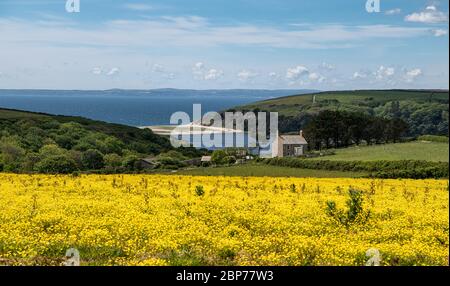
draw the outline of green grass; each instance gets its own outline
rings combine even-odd
[[[5,109],[0,107],[0,120],[5,119],[14,119],[33,118],[49,118],[50,116],[46,114],[23,111],[10,109]]]
[[[312,111],[323,108],[323,104],[330,107],[339,105],[341,109],[348,105],[354,108],[359,108],[362,113],[366,109],[393,101],[399,101],[430,102],[448,101],[448,91],[438,91],[426,90],[422,91],[406,90],[358,90],[354,91],[336,91],[297,95],[283,97],[257,102],[235,108],[238,110],[252,110],[256,108],[268,111],[276,111],[284,115],[293,116],[302,112],[306,107]],[[312,105],[314,95],[316,98],[317,108],[312,107]]]
[[[437,142],[444,143],[449,143],[449,138],[446,136],[427,135],[423,135],[418,137],[418,140],[423,141]]]
[[[414,142],[390,144],[366,146],[332,150],[337,154],[310,159],[313,160],[322,160],[345,161],[373,161],[386,160],[390,161],[405,160],[423,160],[437,162],[449,162],[449,147],[448,143],[433,142],[425,141],[414,141]]]
[[[329,178],[350,177],[348,178],[361,177],[367,175],[366,173],[354,172],[333,171],[321,170],[301,169],[285,167],[254,164],[247,164],[243,165],[239,165],[227,167],[205,168],[199,168],[187,170],[181,170],[170,174],[179,175],[206,176],[244,176],[265,177],[263,176],[272,177],[306,177]]]

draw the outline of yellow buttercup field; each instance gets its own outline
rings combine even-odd
[[[365,252],[373,247],[379,251],[382,265],[448,265],[449,237],[449,193],[447,180],[402,180],[283,178],[201,177],[153,175],[95,175],[67,176],[0,174],[0,265],[61,265],[67,249],[74,247],[79,251],[82,265],[366,265],[368,258]],[[360,212],[356,217],[349,206],[349,189],[360,190],[362,201]]]

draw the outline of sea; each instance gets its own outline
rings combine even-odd
[[[241,105],[278,97],[315,92],[314,90],[197,90],[167,89],[143,90],[115,90],[93,91],[61,90],[14,90],[0,89],[0,108],[6,108],[61,115],[80,116],[96,120],[133,126],[146,126],[165,125],[169,124],[171,115],[175,112],[182,111],[192,115],[193,109],[193,104],[201,104],[203,114],[209,111],[221,111]]]

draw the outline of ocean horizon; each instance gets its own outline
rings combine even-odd
[[[240,89],[218,90],[163,89],[143,90],[124,90],[120,89],[104,90],[25,90],[1,89],[0,94],[0,108],[5,108],[47,113],[51,114],[73,116],[80,116],[96,120],[133,126],[144,126],[165,125],[170,123],[170,117],[174,112],[182,111],[192,115],[192,104],[202,104],[202,114],[211,111],[222,111],[236,106],[278,97],[315,92],[314,90],[258,90]]]

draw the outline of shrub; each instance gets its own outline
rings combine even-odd
[[[337,208],[335,201],[329,201],[325,204],[327,205],[326,211],[328,215],[347,228],[356,223],[364,224],[368,219],[370,215],[370,211],[365,211],[363,208],[363,192],[355,189],[350,189],[348,194],[349,198],[346,203],[348,209],[346,211]]]
[[[370,173],[370,177],[383,178],[412,178],[416,179],[433,178],[443,178],[448,177],[449,167],[448,162],[436,162],[409,160],[395,161],[340,161],[318,160],[311,160],[295,158],[273,158],[264,160],[265,164],[297,168],[310,169],[331,170],[342,171],[365,172]]]
[[[81,157],[81,161],[83,165],[84,168],[89,169],[100,169],[104,167],[104,161],[103,156],[98,150],[94,149],[90,149],[82,153]]]
[[[205,193],[203,186],[199,185],[197,187],[196,185],[195,192],[197,196],[203,196]]]
[[[48,157],[47,157],[38,162],[35,166],[36,171],[43,173],[61,173],[66,174],[71,173],[77,170],[77,167],[74,161],[66,155],[53,155]]]
[[[114,153],[112,153],[104,156],[104,158],[105,166],[111,168],[117,168],[121,166],[122,162],[122,158],[118,155]]]
[[[125,157],[121,164],[123,168],[129,171],[133,171],[134,170],[139,169],[138,166],[139,158],[135,155],[131,154],[126,156]]]
[[[158,164],[159,162],[160,166],[159,168],[166,169],[176,169],[181,168],[186,166],[187,165],[183,162],[175,158],[167,157],[163,157],[158,159]]]
[[[215,150],[212,154],[211,158],[211,162],[215,164],[220,165],[225,164],[225,158],[227,157],[227,153],[223,150]]]

